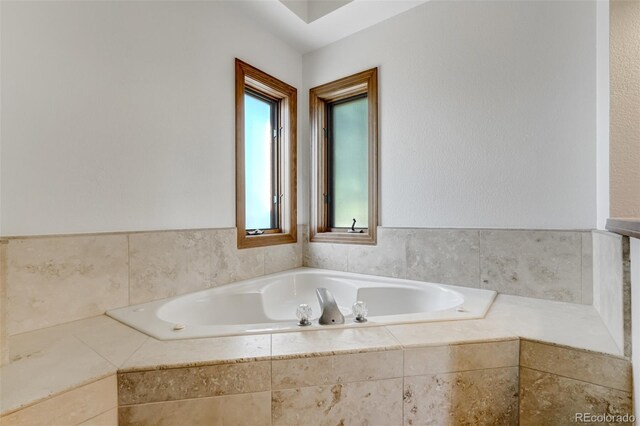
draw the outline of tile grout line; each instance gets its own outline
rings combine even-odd
[[[519,368],[522,369],[526,369],[554,376],[560,377],[565,379],[572,380],[579,382],[612,390],[627,393],[625,394],[630,394],[633,392],[626,390],[624,390],[617,388],[605,385],[603,385],[579,379],[573,377],[567,376],[538,369],[520,365]]]

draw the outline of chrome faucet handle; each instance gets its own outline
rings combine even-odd
[[[344,324],[345,320],[332,294],[325,288],[317,288],[316,292],[321,308],[321,315],[318,321],[322,325],[327,325]]]
[[[367,321],[366,317],[368,313],[368,310],[364,301],[357,301],[353,304],[352,308],[354,316],[354,321],[359,323],[363,323]]]
[[[311,325],[310,319],[312,315],[312,308],[307,304],[300,304],[296,311],[296,315],[299,320],[297,324],[300,326],[307,326]]]

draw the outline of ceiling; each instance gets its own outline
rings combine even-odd
[[[262,23],[267,29],[281,38],[301,53],[306,53],[324,46],[362,30],[426,2],[426,0],[249,0],[232,2],[243,13]]]

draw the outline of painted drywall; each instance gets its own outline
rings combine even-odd
[[[2,86],[1,235],[22,235],[161,229],[235,227],[234,57],[238,57],[301,89],[301,55],[224,2],[2,2],[1,32]],[[300,96],[300,117],[304,117],[306,96]],[[306,217],[306,203],[302,202],[298,209],[301,218]],[[300,185],[299,199],[305,199],[305,185]],[[304,161],[298,168],[304,173]]]
[[[389,227],[591,228],[596,226],[596,2],[445,2],[431,1],[410,11],[304,56],[303,71],[305,89],[375,66],[379,67],[380,104],[380,224]]]
[[[604,230],[606,226],[606,222],[610,215],[610,173],[609,168],[610,134],[610,104],[609,39],[609,26],[610,14],[609,1],[596,1],[597,21],[596,25],[597,61],[597,85],[596,89],[597,105],[597,112],[596,125],[597,129],[596,166],[597,222],[597,229]]]
[[[613,0],[610,4],[610,57],[611,91],[610,177],[611,183],[611,217],[640,217],[640,0],[629,1]]]

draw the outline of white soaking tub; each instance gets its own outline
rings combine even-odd
[[[160,340],[165,340],[320,329],[375,326],[390,324],[483,318],[497,294],[493,291],[384,277],[307,268],[299,268],[287,271],[170,298],[108,311],[107,315]],[[319,325],[317,320],[320,315],[320,306],[315,293],[316,288],[327,288],[333,295],[345,318],[345,323],[340,325]],[[312,308],[312,325],[303,327],[297,325],[296,310],[303,302]],[[366,323],[355,323],[351,305],[357,301],[365,301],[369,314]]]

